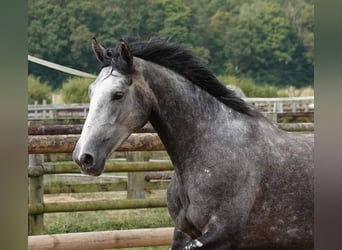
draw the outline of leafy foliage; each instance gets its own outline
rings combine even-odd
[[[36,100],[40,105],[45,99],[47,103],[51,103],[52,96],[51,95],[51,87],[47,85],[47,84],[40,81],[40,79],[32,75],[28,75],[28,104],[33,104]]]
[[[109,46],[114,46],[122,36],[156,36],[178,42],[193,50],[195,54],[202,58],[216,74],[228,74],[244,78],[251,78],[257,83],[271,83],[281,87],[291,85],[299,87],[313,84],[314,36],[313,0],[291,0],[287,1],[275,0],[143,0],[76,0],[72,1],[42,0],[29,1],[28,10],[28,40],[29,54],[61,64],[91,73],[96,73],[98,67],[90,46],[92,36],[96,35],[100,41]],[[68,75],[29,62],[29,73],[39,76],[54,88],[59,88]]]
[[[267,84],[257,85],[252,79],[248,78],[239,78],[235,76],[227,75],[225,76],[221,76],[220,78],[221,82],[227,85],[230,84],[230,85],[234,85],[240,88],[247,98],[248,97],[280,97],[278,89],[274,86],[268,85]],[[280,95],[283,97],[286,96],[285,92],[284,94]]]
[[[64,83],[63,84],[61,92],[63,99],[64,103],[89,103],[88,91],[88,87],[92,81],[92,79],[84,78],[80,78],[76,77],[78,78],[71,78],[69,79]]]

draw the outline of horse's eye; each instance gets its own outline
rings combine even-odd
[[[121,99],[124,95],[124,92],[118,91],[119,92],[115,92],[112,96],[112,100],[117,100]]]

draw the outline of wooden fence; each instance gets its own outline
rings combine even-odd
[[[47,174],[68,173],[80,173],[78,166],[72,162],[66,162],[62,164],[50,163],[43,163],[41,154],[62,153],[72,153],[79,136],[78,134],[56,135],[56,133],[72,132],[80,132],[82,127],[76,124],[77,130],[72,126],[68,125],[56,125],[29,125],[29,134],[35,134],[28,136],[29,169],[28,167],[29,181],[29,215],[35,215],[34,219],[30,220],[30,233],[35,234],[39,233],[41,229],[43,220],[38,216],[42,217],[45,212],[66,212],[66,207],[70,207],[71,211],[75,211],[74,207],[78,207],[81,211],[122,208],[122,204],[126,204],[128,208],[134,208],[129,201],[118,201],[114,203],[107,204],[107,203],[98,204],[98,207],[91,205],[81,205],[84,203],[66,204],[62,207],[56,204],[49,205],[43,202],[43,194],[57,192],[58,190],[51,188],[44,189],[43,180],[43,176]],[[157,134],[153,133],[134,133],[119,147],[117,151],[160,151],[165,149]],[[107,161],[106,166],[106,172],[132,172],[163,171],[172,170],[172,166],[171,162],[129,162],[125,163],[119,162]],[[137,179],[134,174],[129,174],[129,178],[128,182],[135,183],[140,182],[140,189],[147,188],[157,188],[165,187],[165,183],[162,185],[155,184],[148,186],[143,182],[143,174]],[[126,184],[123,188],[122,184],[117,185],[100,186],[88,185],[87,188],[91,186],[92,190],[117,190],[124,188],[131,189],[133,193],[136,188],[132,188]],[[165,203],[165,200],[161,201],[149,200],[136,203],[136,207],[155,207]],[[295,126],[295,130],[313,130],[313,124],[286,124],[288,129]],[[73,186],[69,185],[60,190],[69,190],[75,192],[83,189],[85,185]],[[148,125],[144,132],[151,132],[152,128]],[[54,135],[44,135],[51,132]],[[40,133],[43,135],[36,135]]]
[[[166,202],[165,198],[130,199],[110,201],[98,201],[94,202],[88,201],[77,202],[47,203],[44,202],[44,193],[50,192],[48,188],[45,190],[43,179],[45,175],[49,174],[68,173],[80,173],[78,166],[72,162],[56,163],[44,162],[43,154],[58,153],[71,153],[79,136],[81,129],[80,124],[75,127],[67,125],[58,127],[64,133],[69,130],[74,130],[73,134],[59,134],[52,127],[56,125],[29,125],[28,147],[29,159],[28,176],[29,174],[29,203],[28,207],[29,221],[29,250],[46,249],[98,249],[126,247],[135,247],[165,245],[170,245],[172,236],[172,228],[117,231],[54,235],[35,235],[41,233],[44,221],[44,213],[84,211],[102,210],[125,209],[147,208],[156,207],[166,207]],[[137,133],[133,134],[119,147],[118,151],[160,151],[165,149],[158,136],[148,126],[142,131],[146,133]],[[107,161],[106,166],[106,172],[128,172],[143,173],[149,171],[169,171],[173,169],[172,165],[170,161],[154,162],[145,162],[138,158],[139,162],[129,162]],[[129,174],[126,186],[121,188],[129,190],[129,179],[134,182],[134,176]],[[65,191],[72,191],[77,192],[77,187],[73,186],[69,186]],[[167,184],[156,188],[165,188]],[[132,193],[138,191],[133,188]],[[141,181],[143,175],[139,175]],[[96,186],[92,190],[98,190]],[[156,235],[163,235],[157,238]],[[106,190],[107,187],[101,187]],[[113,187],[114,190],[119,187]]]
[[[28,239],[28,249],[32,250],[43,249],[100,249],[130,247],[156,246],[171,245],[173,228],[142,229],[69,234],[45,235],[34,235],[41,233],[44,221],[44,213],[83,211],[124,209],[146,208],[157,207],[166,207],[166,198],[131,199],[108,201],[90,201],[74,202],[52,203],[44,203],[43,194],[46,192],[43,181],[43,176],[47,174],[80,173],[79,167],[75,163],[71,162],[55,163],[57,162],[43,162],[42,154],[48,153],[71,152],[78,136],[66,135],[56,135],[52,136],[44,135],[30,135],[28,147],[29,159],[29,203],[28,207],[29,221],[30,226],[29,230],[31,235]],[[106,162],[106,173],[113,172],[136,172],[157,171],[169,171],[174,169],[170,161],[136,162],[126,162],[110,160]],[[132,135],[127,144],[122,146],[121,150],[162,150],[163,146],[155,134],[136,134]],[[74,192],[77,192],[77,188],[72,185],[68,187]],[[165,188],[168,183],[164,183],[157,188]],[[156,183],[151,186],[147,186],[147,188],[156,188]],[[123,189],[130,190],[127,183]],[[138,191],[133,187],[133,191]],[[85,189],[80,188],[81,192]]]
[[[29,236],[28,243],[28,250],[45,250],[49,249],[58,250],[85,250],[104,249],[152,246],[169,246],[172,242],[173,228],[154,228],[152,229],[138,229],[128,230],[110,231],[90,232],[74,233],[50,235]]]
[[[267,113],[274,112],[272,113],[301,112],[308,112],[314,110],[314,96],[309,96],[307,97],[295,97],[273,98],[245,98],[246,101],[251,103],[258,108],[259,112]],[[86,118],[89,108],[89,104],[74,104],[52,105],[47,105],[45,104],[41,105],[35,104],[37,105],[28,105],[28,119],[82,119]]]
[[[66,135],[60,135],[56,136],[29,136],[28,151],[29,155],[29,167],[28,171],[29,179],[29,207],[28,207],[30,230],[30,234],[39,234],[43,226],[43,213],[78,211],[105,210],[120,209],[145,208],[166,206],[165,199],[118,200],[114,201],[91,202],[87,201],[83,202],[66,202],[62,204],[54,203],[44,203],[43,198],[44,192],[43,177],[45,174],[68,173],[80,173],[78,166],[72,162],[68,162],[63,164],[49,163],[44,163],[43,158],[41,154],[66,152],[71,153],[77,140],[78,136]],[[130,162],[124,163],[122,162],[108,161],[105,168],[105,172],[127,172],[164,171],[173,169],[172,165],[170,161],[156,162]],[[144,149],[146,151],[154,150],[154,151],[163,149],[161,142],[155,138],[155,135],[145,134],[144,139],[140,134],[131,136],[126,146],[121,147],[121,150],[135,151]],[[155,139],[158,143],[152,143]],[[127,187],[128,191],[131,188]]]

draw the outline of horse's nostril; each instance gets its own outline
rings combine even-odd
[[[84,154],[80,157],[80,161],[81,165],[85,166],[86,167],[91,167],[93,164],[93,156],[89,154]]]

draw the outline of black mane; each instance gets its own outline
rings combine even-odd
[[[157,38],[153,38],[146,40],[138,38],[127,37],[127,38],[122,39],[128,44],[133,56],[152,62],[170,69],[178,73],[210,94],[229,107],[241,113],[253,116],[254,110],[250,105],[236,95],[234,91],[229,89],[219,82],[212,72],[208,69],[200,59],[192,54],[189,50],[185,49],[176,43],[163,41]],[[119,63],[115,63],[115,67],[124,73],[128,73],[124,67],[120,67]],[[118,55],[118,49],[116,48],[112,50],[113,56]],[[115,61],[111,60],[112,65]]]

